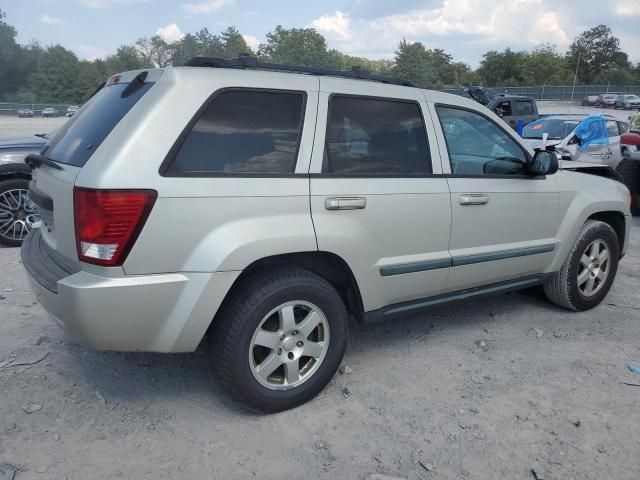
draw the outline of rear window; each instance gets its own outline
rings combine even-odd
[[[187,175],[210,175],[244,173],[249,174],[294,174],[298,147],[302,130],[305,95],[301,92],[238,89],[222,92],[215,96],[190,130],[164,174],[176,176]]]
[[[42,153],[54,161],[78,167],[84,166],[87,161],[107,136],[125,115],[152,86],[154,82],[149,82],[127,95],[125,90],[129,84],[125,83],[108,86],[103,88],[80,109],[70,119],[52,138]]]
[[[329,107],[329,118],[327,127],[325,155],[323,165],[323,173],[336,174],[409,175],[425,175],[431,173],[431,162],[426,133],[419,105],[415,102],[409,101],[333,95]]]

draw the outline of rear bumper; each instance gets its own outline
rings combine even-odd
[[[198,273],[174,273],[134,276],[108,277],[82,271],[69,272],[54,262],[41,239],[39,229],[34,229],[23,244],[22,257],[33,291],[44,308],[55,319],[77,340],[99,350],[173,352],[188,352],[196,349],[210,324],[223,299],[240,272]]]

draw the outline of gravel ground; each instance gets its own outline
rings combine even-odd
[[[602,305],[585,313],[570,313],[548,304],[538,289],[435,309],[426,315],[374,326],[353,325],[345,362],[353,372],[337,376],[316,399],[294,410],[264,417],[245,412],[229,400],[212,377],[207,350],[185,355],[102,353],[80,346],[45,314],[28,287],[17,248],[0,248],[0,464],[6,462],[19,468],[16,479],[195,479],[298,478],[383,479],[382,475],[410,479],[534,479],[564,479],[637,479],[640,471],[639,388],[624,383],[640,384],[640,376],[627,371],[627,363],[640,364],[640,294],[640,218],[635,218],[629,255],[622,261],[614,287]]]
[[[15,137],[22,137],[32,135],[39,133],[48,133],[58,129],[69,119],[67,117],[45,118],[36,117],[32,118],[23,118],[4,116],[0,116],[0,138]]]

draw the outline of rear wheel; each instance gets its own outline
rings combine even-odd
[[[29,193],[29,181],[25,179],[11,179],[0,181],[0,243],[9,246],[20,246],[23,240],[29,232],[40,219],[38,212],[37,207],[30,198]]]
[[[221,383],[233,398],[252,410],[262,412],[276,412],[297,406],[311,399],[325,387],[338,369],[346,348],[348,315],[341,297],[331,284],[319,276],[302,269],[291,267],[260,273],[243,281],[217,317],[213,335],[213,352],[217,375]]]
[[[554,273],[549,282],[544,285],[544,290],[548,299],[555,304],[574,311],[582,311],[590,309],[598,305],[607,294],[615,278],[617,271],[620,250],[618,238],[611,226],[603,222],[593,220],[589,220],[584,225],[573,248],[559,272]]]
[[[627,158],[623,158],[618,165],[616,169],[623,179],[623,181],[631,193],[631,213],[634,215],[640,215],[640,161]]]

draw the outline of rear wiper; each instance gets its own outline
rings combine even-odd
[[[25,163],[33,169],[40,167],[43,164],[47,165],[55,169],[64,170],[58,163],[47,157],[43,155],[37,154],[29,154],[25,159]]]
[[[37,133],[34,135],[40,138],[47,139],[48,139],[48,134],[44,133]]]

